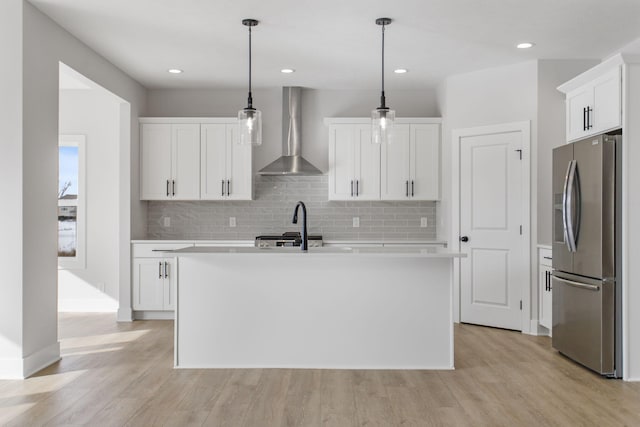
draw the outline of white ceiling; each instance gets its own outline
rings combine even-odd
[[[387,85],[390,89],[429,88],[449,75],[539,58],[601,58],[640,36],[640,0],[628,0],[291,0],[29,0],[39,9],[135,79],[149,88],[244,88],[247,83],[248,32],[241,22],[243,18],[260,19],[260,25],[253,30],[253,66],[254,87],[272,87],[290,85],[331,89],[366,89],[379,87],[380,75],[380,27],[374,24],[376,18],[386,16],[395,19],[386,31]],[[537,46],[527,51],[515,49],[515,43],[532,40]],[[395,75],[390,70],[400,67],[410,69],[408,74]],[[288,75],[280,74],[280,68],[292,67],[298,72]],[[185,71],[182,75],[169,75],[167,68],[179,68]]]

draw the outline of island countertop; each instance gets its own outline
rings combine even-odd
[[[303,256],[307,257],[320,256],[362,256],[420,258],[457,258],[466,257],[465,253],[454,252],[441,247],[430,247],[426,248],[422,247],[348,247],[317,247],[311,248],[307,251],[302,251],[299,247],[283,248],[232,247],[189,247],[175,250],[163,251],[174,256],[188,256],[210,254],[228,255],[239,254],[257,254],[271,256]]]

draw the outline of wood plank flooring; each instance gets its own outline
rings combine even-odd
[[[118,324],[110,314],[61,314],[59,331],[63,357],[61,361],[25,381],[0,381],[0,426],[69,426],[73,425],[110,426],[311,426],[593,426],[640,426],[640,384],[602,378],[575,364],[551,349],[549,338],[527,336],[516,332],[458,324],[455,329],[455,371],[255,370],[173,370],[173,321],[140,321]]]

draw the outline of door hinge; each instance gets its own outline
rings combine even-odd
[[[522,310],[522,300],[520,300],[519,307],[520,305],[520,310]]]
[[[519,232],[521,236],[522,234],[522,225],[519,226]]]
[[[516,149],[515,151],[519,153],[519,159],[522,160],[522,149]]]

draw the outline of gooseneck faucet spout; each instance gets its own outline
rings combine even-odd
[[[300,206],[302,209],[302,225],[301,240],[302,238],[301,247],[301,251],[308,251],[308,244],[307,221],[307,213],[305,204],[300,200],[295,207],[294,213],[292,221],[293,225],[298,223],[298,210]]]

